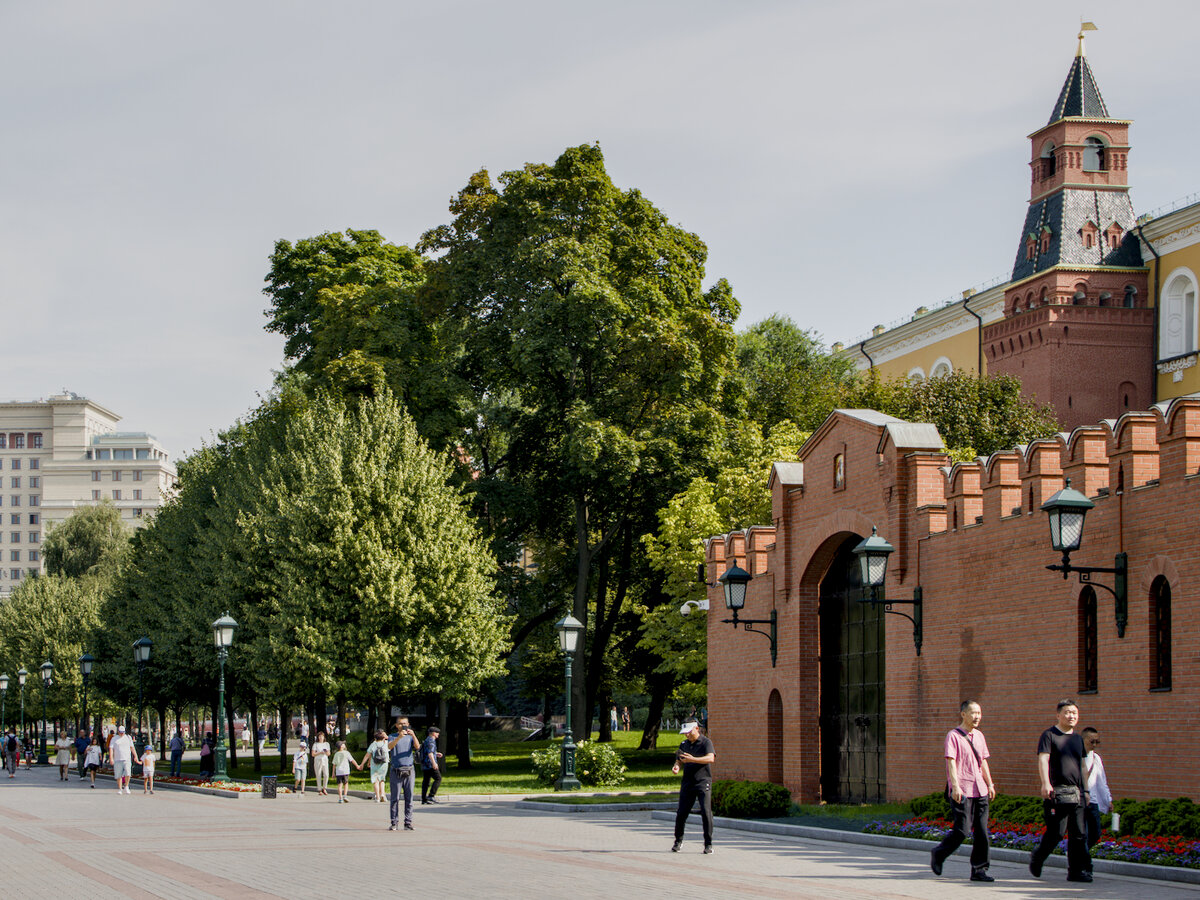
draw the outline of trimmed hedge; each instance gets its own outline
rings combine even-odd
[[[1200,806],[1186,797],[1173,800],[1155,799],[1144,801],[1120,799],[1114,803],[1115,811],[1121,815],[1121,834],[1133,836],[1181,837],[1200,840]],[[1043,804],[1041,798],[999,794],[990,804],[989,817],[992,821],[1020,824],[1043,824]],[[943,793],[934,793],[913,799],[909,804],[912,815],[927,818],[950,818],[950,806]],[[1109,816],[1103,816],[1102,824],[1108,828]]]
[[[771,783],[744,781],[718,780],[712,784],[712,806],[714,815],[735,818],[774,818],[786,816],[791,808],[791,795],[783,786]]]

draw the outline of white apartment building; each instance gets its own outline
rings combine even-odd
[[[176,471],[162,445],[149,433],[116,431],[120,416],[89,399],[65,391],[46,400],[0,402],[0,596],[8,594],[21,578],[42,571],[41,544],[44,533],[81,507],[110,502],[120,510],[122,521],[139,528],[175,489]]]

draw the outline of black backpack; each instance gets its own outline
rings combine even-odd
[[[372,761],[376,764],[381,764],[387,761],[388,757],[386,747],[384,744],[381,743],[376,745],[376,746],[372,753]]]
[[[7,740],[7,750],[11,753],[16,751],[17,747],[17,740],[15,735],[10,735]]]

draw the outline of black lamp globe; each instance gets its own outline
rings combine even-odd
[[[1071,488],[1071,481],[1067,479],[1064,488],[1051,496],[1040,508],[1048,514],[1052,549],[1057,552],[1070,553],[1078,550],[1081,544],[1084,524],[1087,511],[1093,508],[1094,504],[1084,494]]]
[[[744,608],[748,583],[754,578],[750,573],[733,563],[718,580],[723,587],[726,607],[736,612]]]

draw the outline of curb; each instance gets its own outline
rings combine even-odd
[[[827,842],[919,851],[928,854],[935,845],[931,841],[887,835],[879,835],[762,821],[714,817],[714,825],[725,829],[763,834],[796,837]],[[1092,869],[1096,872],[1161,881],[1200,885],[1200,870],[1167,866],[1160,866],[1105,859],[1094,859]],[[1027,851],[993,847],[990,852],[991,858],[1007,862],[1027,863],[1030,857]],[[1045,868],[1067,869],[1066,856],[1055,854],[1046,859]],[[674,821],[674,814],[654,811],[650,814],[652,819]],[[969,857],[970,847],[964,844],[953,855]],[[694,813],[689,816],[689,823],[699,825],[699,815]]]
[[[659,810],[674,810],[677,806],[677,802],[638,802],[602,804],[583,804],[561,803],[522,800],[515,803],[514,808],[562,813],[594,813],[636,811]]]

